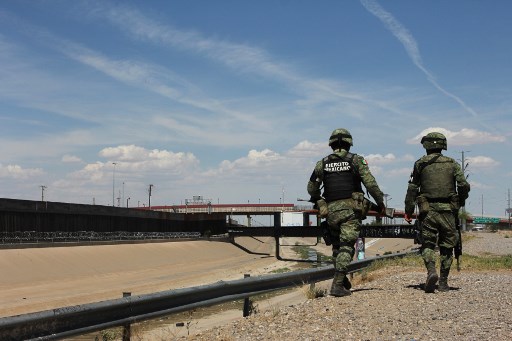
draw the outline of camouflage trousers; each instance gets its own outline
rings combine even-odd
[[[453,259],[453,249],[458,242],[458,235],[455,224],[455,215],[450,211],[440,211],[430,210],[422,221],[422,236],[423,240],[422,249],[422,257],[426,265],[431,262],[435,262],[435,248],[438,244],[440,249],[441,273],[448,273],[450,269]]]
[[[352,261],[355,253],[355,243],[360,233],[361,219],[361,212],[355,212],[352,208],[353,204],[353,200],[349,198],[328,203],[329,214],[327,219],[333,243],[333,258],[335,270],[346,273],[348,264]]]

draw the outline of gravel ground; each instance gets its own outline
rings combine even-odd
[[[463,253],[466,254],[482,256],[485,255],[512,255],[512,232],[507,232],[501,231],[496,233],[484,232],[468,232],[467,235],[474,237],[463,246]]]
[[[181,339],[196,340],[392,340],[512,340],[512,271],[474,272],[452,270],[449,280],[451,291],[426,294],[423,290],[423,283],[426,275],[424,271],[412,271],[401,268],[387,268],[371,274],[378,279],[352,287],[352,296],[341,298],[323,297],[302,303],[264,312]],[[469,233],[476,236],[464,245],[464,253],[476,255],[503,255],[512,254],[512,233],[508,232],[509,238],[505,237],[506,233],[479,233]]]

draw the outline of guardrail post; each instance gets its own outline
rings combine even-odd
[[[123,328],[122,341],[130,341],[131,337],[131,325],[130,323],[123,325]],[[123,292],[123,297],[129,297],[131,296],[131,292]]]
[[[277,232],[281,227],[281,213],[279,212],[275,212],[273,216],[274,218],[274,235],[276,250],[275,254],[276,258],[276,259],[281,260],[280,251],[280,236]]]
[[[248,297],[247,296],[244,300],[243,313],[243,317],[248,317],[250,314],[250,298]],[[244,278],[246,278],[250,277],[250,274],[244,274]]]

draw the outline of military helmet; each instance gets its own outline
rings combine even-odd
[[[329,146],[336,142],[345,142],[349,144],[351,147],[353,144],[352,137],[350,133],[347,129],[342,128],[338,128],[333,131],[329,139]]]
[[[421,139],[421,143],[426,150],[436,149],[440,149],[447,150],[447,142],[446,138],[442,133],[436,132],[430,132]]]

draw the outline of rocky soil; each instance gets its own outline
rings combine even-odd
[[[351,297],[338,298],[327,296],[280,308],[273,309],[192,335],[178,338],[184,340],[382,340],[512,340],[512,269],[501,271],[473,271],[465,270],[457,272],[454,265],[449,279],[450,291],[427,294],[423,291],[423,283],[426,275],[423,269],[412,270],[401,268],[384,269],[372,274],[374,280],[354,285]],[[464,247],[464,253],[483,256],[492,255],[512,255],[512,233],[485,233],[469,233],[474,236]]]

